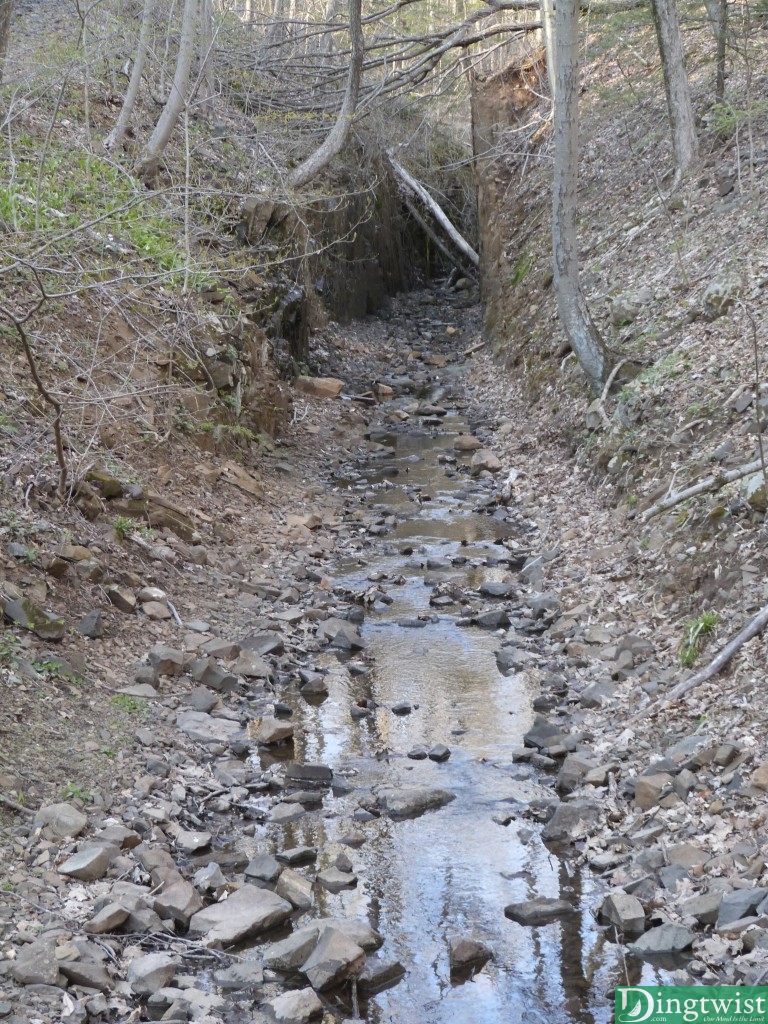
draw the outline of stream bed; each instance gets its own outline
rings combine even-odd
[[[537,827],[519,813],[530,801],[551,799],[553,778],[542,777],[529,765],[511,760],[534,716],[525,674],[500,674],[494,655],[506,631],[457,626],[461,604],[430,605],[433,587],[475,589],[485,582],[510,579],[507,555],[526,544],[509,521],[472,509],[482,493],[452,461],[454,436],[470,429],[448,398],[442,400],[448,411],[438,429],[407,429],[387,435],[381,456],[354,468],[340,486],[367,501],[376,488],[375,507],[398,521],[394,529],[343,566],[334,583],[359,594],[377,586],[385,589],[392,603],[376,602],[366,613],[361,633],[365,648],[350,666],[331,653],[323,655],[330,696],[318,705],[304,704],[302,735],[296,738],[296,760],[330,764],[355,790],[334,800],[321,815],[307,815],[275,831],[275,843],[334,848],[349,830],[349,814],[360,794],[377,786],[441,786],[457,794],[453,803],[411,820],[393,821],[384,816],[359,823],[365,842],[351,853],[359,883],[355,889],[318,897],[322,914],[363,918],[384,936],[386,957],[398,959],[407,971],[399,983],[361,1003],[358,1013],[366,1021],[399,1024],[507,1024],[511,1022],[608,1022],[613,1014],[605,993],[618,983],[618,949],[595,926],[589,910],[600,899],[591,872],[551,853],[540,839]],[[506,904],[542,896],[566,898],[580,911],[552,924],[530,928],[504,918]],[[452,980],[448,954],[451,937],[478,938],[493,950],[493,960],[472,976]],[[445,744],[452,753],[444,762],[407,757],[414,748]],[[368,716],[354,719],[349,709],[366,705]],[[395,714],[391,709],[402,702],[411,705],[410,713]]]

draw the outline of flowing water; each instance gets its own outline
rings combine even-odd
[[[394,601],[368,612],[361,632],[372,667],[367,675],[354,675],[332,655],[324,655],[331,692],[326,702],[303,707],[303,737],[297,740],[297,759],[329,764],[356,787],[351,795],[328,801],[323,815],[311,814],[275,831],[275,846],[308,844],[335,851],[361,793],[378,784],[447,787],[458,795],[452,804],[413,820],[394,822],[384,817],[358,825],[366,844],[350,853],[360,880],[356,890],[319,896],[320,913],[365,918],[386,938],[381,957],[398,959],[408,969],[404,980],[361,1005],[360,1014],[366,1021],[399,1024],[505,1024],[512,1022],[609,1022],[613,1014],[605,992],[621,982],[619,950],[596,927],[589,911],[600,899],[592,873],[552,854],[540,840],[536,827],[519,813],[524,802],[552,796],[551,779],[540,778],[528,764],[512,763],[510,753],[531,723],[533,697],[519,677],[499,674],[493,653],[502,638],[487,630],[457,627],[458,606],[451,606],[420,629],[398,624],[428,613],[433,583],[455,579],[466,589],[504,574],[505,539],[515,545],[514,526],[473,511],[465,475],[448,476],[438,458],[451,450],[453,435],[468,428],[455,412],[438,432],[405,432],[387,438],[395,453],[359,468],[348,485],[354,495],[385,479],[397,482],[378,491],[381,513],[397,515],[398,527],[379,543],[378,552],[347,564],[341,584],[363,591],[378,577]],[[564,897],[581,911],[558,922],[530,929],[504,918],[504,905],[538,896]],[[462,984],[451,982],[448,959],[449,938],[464,935],[485,941],[494,951],[494,960]],[[444,743],[453,751],[448,762],[414,761],[404,756],[414,745]],[[365,700],[379,705],[371,717],[356,722],[349,707]],[[390,707],[403,700],[415,706],[411,714],[396,717]],[[507,828],[491,820],[502,811],[514,815]]]

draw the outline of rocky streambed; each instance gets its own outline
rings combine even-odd
[[[500,417],[467,393],[463,347],[430,296],[412,299],[386,321],[369,326],[386,344],[338,370],[356,432],[340,444],[314,512],[289,513],[284,527],[299,547],[278,566],[243,557],[230,564],[209,621],[185,618],[149,649],[122,695],[149,710],[136,735],[139,769],[96,810],[74,800],[45,807],[15,828],[3,901],[0,1015],[13,1024],[145,1020],[224,1022],[367,1020],[373,1022],[609,1021],[612,986],[670,980],[757,980],[764,966],[763,869],[759,833],[760,769],[745,779],[751,749],[703,728],[653,744],[608,718],[628,683],[645,683],[654,648],[648,637],[597,622],[589,602],[565,601],[549,575],[563,553],[517,490],[518,473],[495,432]],[[161,607],[169,596],[154,588],[150,599]]]

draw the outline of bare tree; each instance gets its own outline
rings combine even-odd
[[[676,180],[683,176],[689,169],[698,155],[698,146],[693,109],[685,66],[680,29],[674,0],[651,0],[651,4],[662,65],[669,118],[671,127],[676,170]]]
[[[726,47],[728,27],[728,0],[704,0],[708,16],[715,36],[717,48],[716,53],[716,74],[715,103],[722,103],[724,98],[725,84]]]
[[[13,12],[13,0],[0,0],[0,81],[2,81],[4,66],[9,47]]]
[[[558,0],[555,13],[555,68],[553,217],[552,224],[554,284],[560,322],[594,393],[599,394],[610,373],[611,363],[608,351],[591,317],[580,287],[578,251],[576,232],[579,144],[578,137],[579,56],[579,34],[578,25],[580,0]]]
[[[344,99],[335,124],[322,144],[304,161],[294,170],[289,179],[289,185],[294,188],[299,188],[305,185],[320,172],[343,147],[349,134],[357,106],[360,89],[365,51],[361,12],[362,0],[349,0],[350,62]]]
[[[551,94],[554,98],[555,88],[555,65],[554,42],[554,0],[540,0],[540,9],[541,31],[545,49],[547,76]]]
[[[156,175],[160,160],[181,114],[187,104],[192,65],[196,50],[195,44],[199,25],[201,0],[185,0],[182,18],[180,41],[173,81],[164,107],[153,132],[136,164],[135,172],[138,177],[146,180],[153,179]]]
[[[121,110],[116,123],[104,141],[105,148],[109,150],[122,145],[138,96],[147,55],[153,23],[156,0],[145,0],[139,37],[131,75]]]

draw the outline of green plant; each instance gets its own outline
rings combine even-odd
[[[134,529],[134,522],[130,517],[121,515],[116,515],[113,526],[117,538],[122,542]]]
[[[115,759],[117,755],[115,749],[106,746],[101,748],[101,753],[105,755],[108,759],[113,760]]]
[[[515,263],[512,274],[512,284],[516,286],[522,283],[528,275],[533,267],[533,258],[529,251],[521,254]]]
[[[22,649],[22,645],[14,633],[9,630],[5,630],[0,633],[0,665],[6,665],[14,661],[16,657]]]
[[[64,800],[79,799],[85,802],[90,802],[92,799],[92,795],[84,791],[77,783],[69,782],[65,788],[62,795]]]
[[[691,667],[697,659],[704,637],[714,632],[718,622],[718,614],[713,611],[704,611],[698,617],[687,624],[686,629],[686,635],[680,647],[679,654],[681,664],[685,667]]]
[[[143,710],[144,706],[140,700],[127,694],[117,694],[110,700],[113,705],[121,710],[131,714],[136,714]]]

